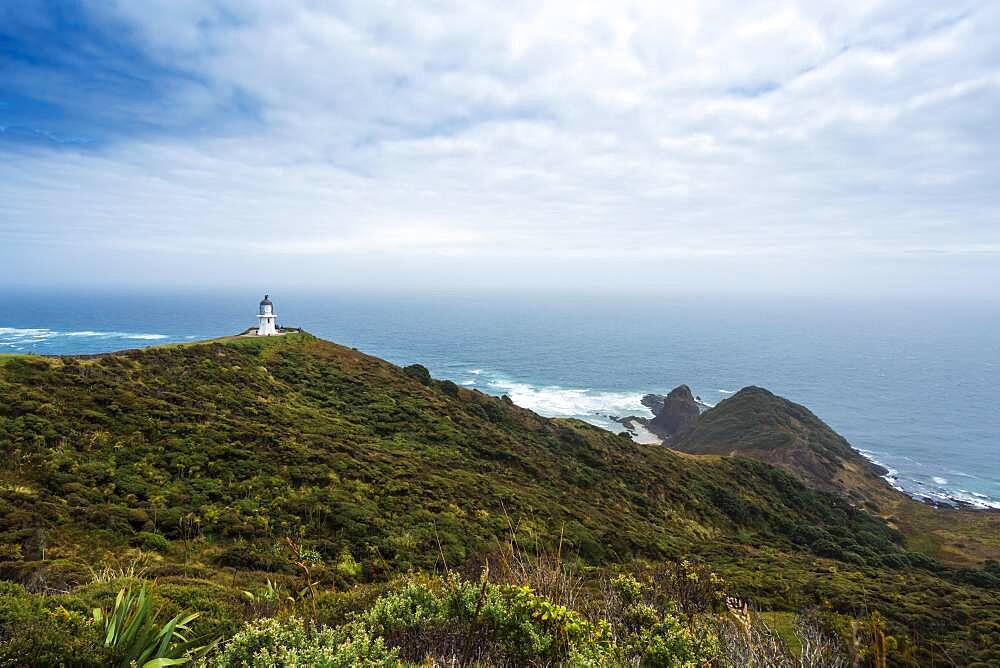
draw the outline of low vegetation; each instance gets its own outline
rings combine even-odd
[[[396,666],[400,665],[561,666],[846,666],[851,657],[866,657],[879,647],[867,638],[862,646],[842,645],[834,629],[835,618],[812,613],[794,618],[789,643],[747,604],[724,595],[720,578],[706,569],[686,562],[640,567],[636,571],[585,575],[555,556],[521,556],[517,568],[506,570],[507,559],[498,560],[495,575],[486,564],[476,580],[451,572],[438,576],[412,574],[395,578],[379,587],[377,596],[360,588],[341,593],[337,607],[319,606],[304,597],[282,601],[267,616],[232,609],[247,620],[232,633],[207,643],[187,638],[198,615],[184,610],[162,625],[150,610],[154,598],[170,607],[169,593],[157,585],[134,592],[135,580],[127,580],[108,610],[95,609],[92,624],[80,611],[88,595],[34,596],[18,586],[8,585],[0,596],[3,611],[28,610],[16,621],[29,622],[0,646],[0,665],[56,665],[73,656],[73,665],[165,666],[194,665],[215,668],[301,666]],[[528,581],[546,583],[537,590]]]
[[[784,665],[828,646],[842,659],[907,666],[950,661],[986,665],[1000,660],[1000,566],[985,560],[968,567],[947,566],[919,550],[919,541],[832,494],[812,491],[786,472],[749,460],[687,455],[633,442],[577,421],[546,420],[509,402],[435,380],[418,365],[403,369],[302,333],[268,340],[240,339],[76,358],[8,358],[0,367],[0,578],[0,664],[58,665],[61,656],[92,657],[95,666],[118,660],[92,610],[111,610],[120,591],[136,597],[146,582],[159,620],[194,618],[175,643],[221,644],[201,661],[232,666],[254,655],[254,665],[346,665],[433,661],[442,664],[740,665]],[[717,579],[710,592],[679,587],[678,572]],[[532,547],[513,550],[511,536]]]

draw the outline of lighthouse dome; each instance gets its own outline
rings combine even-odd
[[[265,295],[264,299],[260,301],[260,315],[271,314],[273,311],[273,304],[269,298],[269,295]]]

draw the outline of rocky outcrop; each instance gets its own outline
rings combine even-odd
[[[655,408],[648,405],[654,413],[654,417],[648,421],[648,426],[651,431],[665,438],[676,438],[688,433],[693,430],[700,414],[700,409],[688,385],[681,385],[670,392],[665,398],[662,405]]]
[[[664,395],[652,394],[646,394],[641,398],[641,403],[650,410],[653,414],[655,416],[659,415],[663,409],[666,397]]]

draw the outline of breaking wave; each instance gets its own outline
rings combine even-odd
[[[640,402],[644,393],[595,390],[587,388],[576,388],[553,385],[538,385],[513,380],[502,374],[494,373],[481,369],[470,369],[465,373],[472,374],[472,378],[456,379],[463,385],[473,387],[489,394],[509,396],[514,403],[546,417],[571,417],[581,419],[602,427],[618,431],[622,428],[608,416],[649,415],[649,410]]]
[[[634,414],[645,414],[649,412],[641,403],[642,393],[598,391],[590,389],[576,388],[567,388],[559,386],[539,386],[502,379],[492,379],[488,384],[494,391],[506,394],[517,404],[543,415],[554,417],[577,417],[603,425],[609,422],[607,415],[624,416]]]
[[[155,341],[169,339],[168,335],[156,333],[139,333],[116,331],[94,331],[90,330],[70,331],[62,331],[45,328],[28,328],[0,327],[0,346],[8,351],[41,352],[61,352],[65,353],[88,352],[90,350],[78,350],[78,344],[63,347],[58,341],[92,341],[96,342],[118,340]]]
[[[79,337],[114,338],[141,340],[160,340],[168,338],[165,334],[150,334],[118,332],[84,331],[78,331],[76,332],[67,332],[64,336]]]

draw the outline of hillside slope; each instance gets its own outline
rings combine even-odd
[[[658,558],[675,555],[704,538],[751,530],[789,541],[795,521],[892,536],[864,514],[806,491],[786,476],[746,461],[693,460],[659,447],[643,446],[581,422],[545,419],[502,400],[460,388],[303,334],[273,339],[235,339],[222,343],[134,351],[91,358],[10,359],[2,366],[3,444],[13,466],[8,473],[26,487],[24,512],[35,513],[53,537],[80,527],[101,529],[100,537],[117,538],[139,531],[156,531],[171,539],[203,535],[245,541],[304,530],[331,543],[329,549],[373,545],[393,568],[430,565],[437,557],[439,539],[453,562],[488,548],[506,524],[501,507],[551,527],[566,524],[567,533],[586,559],[597,562],[637,555]],[[19,543],[26,558],[40,556],[37,539]],[[58,510],[40,503],[39,499],[60,499]]]
[[[848,441],[805,407],[758,387],[746,387],[701,415],[692,430],[670,443],[671,448],[693,454],[751,458],[785,470],[811,488],[840,495],[852,503],[884,518],[935,557],[958,563],[975,563],[982,560],[1000,558],[1000,513],[953,508],[936,508],[915,500],[894,488],[881,477],[887,472],[853,449]]]
[[[736,455],[757,459],[788,471],[813,488],[843,495],[860,502],[884,499],[888,495],[898,494],[880,477],[887,472],[863,457],[843,438],[805,407],[773,394],[765,389],[751,386],[741,390],[700,416],[694,428],[670,444],[672,448],[693,454]]]
[[[880,608],[900,637],[930,637],[956,655],[981,654],[981,635],[964,616],[941,612],[939,605],[970,612],[995,629],[1000,610],[993,570],[950,569],[910,549],[899,532],[835,495],[811,490],[786,472],[744,458],[694,457],[657,446],[645,446],[581,422],[546,419],[503,400],[430,378],[422,367],[403,368],[302,333],[267,339],[241,338],[88,357],[0,357],[0,575],[42,591],[67,589],[89,580],[92,566],[116,561],[140,548],[157,554],[150,575],[192,579],[223,586],[256,573],[279,573],[289,565],[275,557],[275,546],[290,537],[328,561],[356,560],[360,579],[375,580],[409,570],[476,564],[509,530],[510,523],[539,543],[564,539],[583,564],[601,566],[687,557],[706,560],[728,578],[734,590],[765,609],[788,610],[819,604],[849,616]]]

